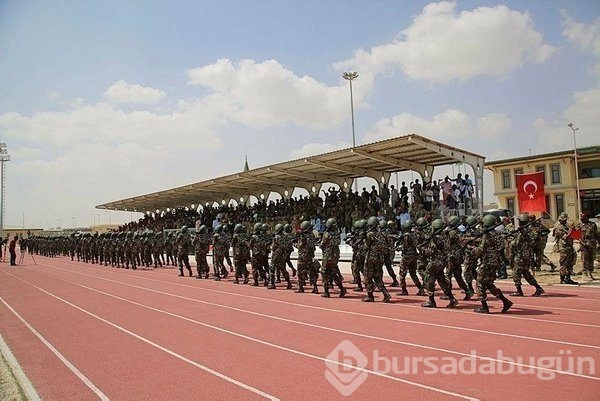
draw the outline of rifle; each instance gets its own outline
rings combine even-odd
[[[510,237],[514,236],[524,229],[528,227],[534,223],[540,221],[541,219],[542,218],[537,218],[529,222],[519,226],[520,227],[510,232],[506,234],[504,234],[505,239],[512,238]]]

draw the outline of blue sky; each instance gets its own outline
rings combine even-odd
[[[579,145],[598,145],[596,129],[600,122],[600,5],[597,1],[464,1],[431,3],[420,1],[196,1],[109,1],[97,2],[1,1],[0,10],[0,139],[6,143],[13,160],[7,164],[6,226],[26,226],[45,227],[80,225],[93,223],[97,204],[189,183],[238,171],[247,153],[251,168],[349,146],[351,142],[348,84],[339,75],[344,71],[358,71],[360,76],[354,83],[357,144],[413,132],[485,155],[488,160],[570,148],[573,140],[567,122],[578,125]],[[128,221],[130,213],[111,213],[112,222]],[[487,180],[486,201],[491,201],[491,182]],[[101,212],[100,222],[107,222],[108,216]]]

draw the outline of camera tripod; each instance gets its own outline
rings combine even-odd
[[[18,266],[23,266],[23,264],[26,252],[21,252],[19,260]],[[38,265],[37,264],[34,257],[32,253],[28,254],[30,255],[33,261],[34,265]]]

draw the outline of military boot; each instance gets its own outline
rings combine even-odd
[[[353,289],[353,291],[358,292],[363,292],[363,289],[362,284],[359,280],[356,284],[357,284],[357,287]]]
[[[281,283],[281,274],[279,270],[277,270],[276,275],[276,277],[275,282],[277,283]]]
[[[267,289],[276,289],[275,282],[274,278],[273,279],[272,278],[267,286]]]
[[[192,277],[193,276],[192,269],[189,267],[187,268],[189,277]]]
[[[421,287],[416,294],[418,296],[425,296],[427,295],[426,292],[423,287]]]
[[[383,298],[382,302],[387,303],[389,303],[392,297],[386,288],[383,288],[382,291],[384,297]]]
[[[449,298],[450,301],[448,305],[446,305],[446,308],[456,308],[459,304],[455,297],[452,295],[450,295]]]
[[[538,297],[545,293],[545,292],[540,285],[536,283],[535,287],[536,289],[536,290],[532,296],[537,297]]]
[[[436,304],[434,295],[430,295],[429,297],[429,301],[420,305],[423,307],[428,308],[436,308],[437,306]]]
[[[369,292],[368,290],[367,295],[367,296],[362,298],[361,301],[364,302],[372,302],[376,301],[374,299],[373,292]]]
[[[313,284],[313,288],[311,292],[314,294],[319,294],[319,292],[317,284]]]
[[[257,278],[254,278],[254,281],[252,285],[255,286],[259,286],[259,283]]]
[[[344,298],[347,293],[347,291],[345,287],[341,286],[340,287],[340,291],[339,298]]]
[[[244,277],[243,285],[244,284],[248,284],[249,282],[249,273],[246,273]]]
[[[566,281],[566,277],[565,275],[561,275],[560,278],[560,284],[567,284]]]
[[[237,275],[236,275],[234,280],[233,283],[235,284],[239,284],[239,279]]]
[[[183,269],[184,268],[180,268],[179,271],[180,272],[179,275],[180,277],[184,276]]]
[[[287,284],[286,289],[288,289],[288,290],[293,288],[292,284],[289,278],[287,280]]]
[[[298,293],[304,293],[305,291],[304,292],[304,287],[302,285],[298,285],[300,286],[293,292]]]
[[[401,285],[401,291],[397,292],[397,295],[400,296],[408,295],[409,294],[407,290],[405,283],[404,285]]]
[[[499,297],[503,304],[502,313],[505,313],[512,307],[513,303],[513,302],[508,299],[502,294],[501,293]]]
[[[475,313],[479,313],[488,314],[489,312],[489,308],[487,304],[487,300],[483,299],[481,301],[481,305],[475,309],[474,310]]]
[[[512,296],[524,296],[524,294],[522,290],[522,286],[520,285],[516,285],[516,292],[509,294]]]
[[[567,275],[565,280],[565,284],[567,284],[578,285],[579,283],[572,280],[570,275]]]
[[[329,288],[328,287],[324,287],[324,291],[322,295],[321,293],[321,297],[326,298],[330,298]]]

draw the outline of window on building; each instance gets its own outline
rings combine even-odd
[[[551,173],[551,178],[552,176],[551,183],[554,184],[559,184],[561,183],[561,179],[560,164],[552,164],[550,165]]]
[[[507,209],[509,209],[514,216],[515,212],[515,199],[512,197],[508,198],[506,198],[506,205]]]
[[[514,171],[515,179],[514,183],[515,181],[515,188],[516,186],[517,180],[516,176],[519,174],[523,174],[523,168],[515,168]]]
[[[511,187],[510,175],[510,171],[508,170],[503,170],[501,171],[502,181],[502,188],[505,189],[510,189]]]
[[[549,195],[545,195],[546,210],[545,210],[547,215],[550,216],[550,197]]]
[[[589,168],[583,168],[579,171],[580,175],[580,178],[584,179],[587,178],[596,178],[600,177],[600,167],[593,167]]]
[[[540,165],[536,166],[536,172],[542,172],[543,174],[543,183],[546,184],[546,178],[545,169],[545,165]]]
[[[559,215],[565,211],[564,202],[564,194],[560,193],[562,194],[555,194],[556,213],[556,217],[557,219]]]

